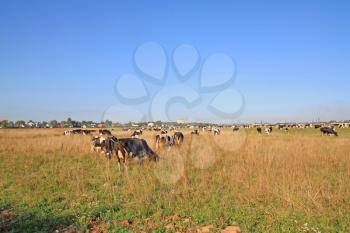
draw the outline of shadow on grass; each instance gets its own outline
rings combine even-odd
[[[51,214],[53,213],[46,213],[34,209],[32,210],[22,210],[16,211],[9,205],[3,206],[3,204],[0,208],[0,232],[37,232],[54,232],[58,229],[58,232],[75,232],[73,227],[69,225],[73,224],[73,217],[59,213]]]

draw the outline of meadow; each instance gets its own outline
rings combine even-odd
[[[242,232],[350,232],[350,129],[339,129],[339,137],[322,136],[317,129],[292,129],[288,132],[275,131],[269,136],[264,134],[258,135],[254,129],[244,129],[234,133],[229,129],[225,129],[220,136],[214,137],[210,134],[201,132],[200,136],[191,136],[189,130],[183,130],[186,139],[182,146],[157,151],[161,159],[156,163],[149,161],[142,164],[132,160],[128,160],[128,170],[118,171],[116,158],[109,161],[104,155],[90,151],[90,136],[73,135],[63,136],[64,129],[0,129],[0,232],[200,232],[219,232],[227,226],[239,226]],[[154,137],[156,132],[146,132],[141,136],[154,148]],[[126,137],[132,133],[113,129],[113,134],[118,137]]]

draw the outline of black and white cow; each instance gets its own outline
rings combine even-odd
[[[221,132],[219,128],[213,127],[212,130],[214,136],[219,135],[220,135]]]
[[[65,130],[63,134],[66,136],[68,136],[72,134],[72,130]]]
[[[117,139],[128,153],[129,156],[133,158],[137,158],[141,159],[146,156],[151,160],[153,161],[157,161],[159,160],[159,156],[152,150],[144,139],[132,138],[120,138],[122,139]]]
[[[97,136],[93,136],[95,137],[92,137],[91,142],[91,151],[94,152],[105,152],[105,142],[106,138]]]
[[[166,134],[159,134],[161,135],[156,135],[155,140],[156,144],[156,148],[159,149],[161,145],[162,146],[173,146],[174,144],[174,140],[173,136]]]
[[[133,138],[138,138],[141,134],[142,136],[143,131],[140,129],[136,129],[131,136]]]
[[[335,130],[335,129],[328,127],[321,127],[320,130],[322,134],[322,135],[333,136],[338,136],[338,134]]]
[[[265,133],[269,135],[271,134],[273,130],[271,126],[266,128],[265,129]]]
[[[64,135],[68,136],[69,135],[88,135],[96,131],[92,130],[85,130],[79,129],[75,129],[73,130],[66,130],[64,131]]]
[[[195,135],[199,136],[199,130],[197,129],[195,129],[191,131],[191,135]]]

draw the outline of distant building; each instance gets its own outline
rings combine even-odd
[[[176,122],[178,124],[184,124],[187,122],[183,119],[177,119]]]

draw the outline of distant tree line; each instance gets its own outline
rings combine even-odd
[[[109,120],[101,121],[103,122],[85,121],[86,120],[80,121],[72,120],[70,117],[65,120],[61,121],[54,120],[48,121],[34,121],[30,120],[28,121],[20,120],[16,121],[0,120],[0,128],[110,128],[115,127],[113,128],[121,127],[128,128],[143,127],[141,128],[148,127],[149,122],[132,122],[124,123],[113,122]],[[184,124],[180,124],[176,122],[169,122],[155,121],[151,123],[156,127],[176,126],[187,127],[191,126],[202,127],[210,125],[213,126],[221,126],[225,125],[225,124],[203,123],[193,122]],[[344,123],[350,123],[350,119],[345,121],[341,121]],[[338,121],[329,121],[329,123],[334,123]],[[227,125],[233,125],[231,124],[226,124]]]
[[[19,120],[14,122],[12,121],[4,120],[0,121],[0,128],[101,128],[122,127],[128,128],[135,127],[148,127],[149,122],[133,122],[123,123],[113,122],[109,120],[101,121],[103,122],[87,121],[83,120],[83,121],[72,120],[70,117],[65,120],[61,121],[54,120],[48,121],[38,121],[28,120],[30,121]],[[175,122],[171,122],[153,121],[154,126],[161,126],[159,127],[168,126],[184,126],[184,124],[179,124]],[[204,126],[209,124],[201,123],[191,123],[191,125],[198,126]]]
[[[107,128],[114,127],[115,125],[112,121],[108,120],[104,121],[105,122],[84,121],[80,121],[72,120],[71,118],[67,118],[67,120],[59,121],[55,120],[47,121],[35,121],[31,120],[27,121],[21,120],[15,121],[1,120],[0,123],[0,128]]]

